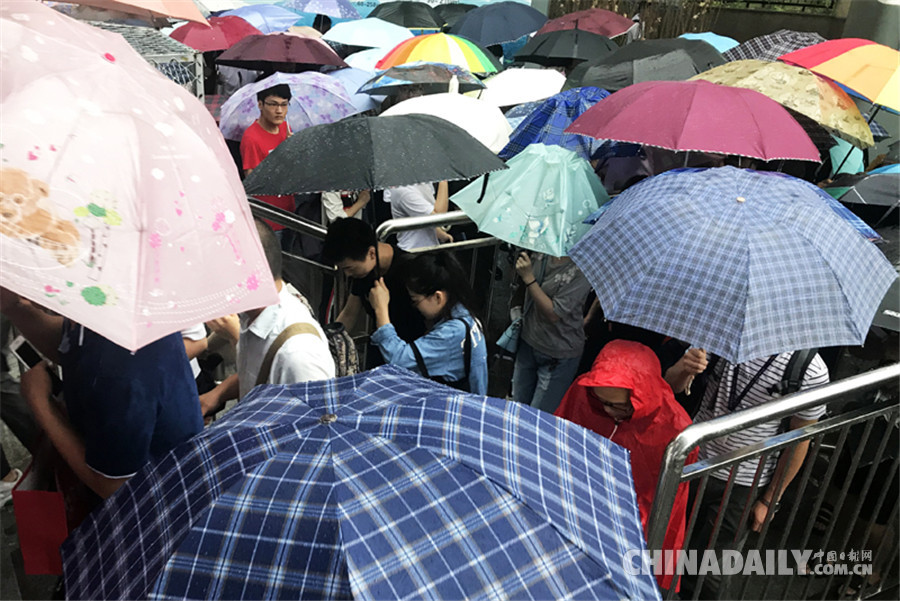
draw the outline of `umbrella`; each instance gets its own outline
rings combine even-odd
[[[322,33],[310,26],[301,25],[299,26],[295,25],[288,28],[284,33],[297,36],[315,39],[322,39],[323,35]]]
[[[534,101],[521,104],[515,106],[506,111],[504,115],[514,131],[518,127],[525,118],[541,104],[541,101]]]
[[[768,355],[799,349],[863,344],[876,309],[897,274],[879,250],[834,213],[812,184],[781,174],[722,167],[711,169],[674,170],[646,179],[621,194],[569,254],[594,286],[606,318],[662,333],[706,349],[736,364]]]
[[[66,17],[37,2],[2,2],[0,12],[4,44],[0,56],[3,84],[0,96],[0,127],[3,133],[0,174],[0,284],[79,323],[132,351],[171,333],[212,318],[277,302],[277,296],[234,163],[206,107],[189,93],[160,74],[121,37]]]
[[[579,426],[516,403],[454,391],[391,365],[334,381],[257,388],[221,420],[127,482],[65,542],[62,553],[67,594],[74,598],[369,599],[549,599],[554,598],[661,599],[651,575],[629,575],[621,566],[626,552],[645,549],[627,452],[614,443]]]
[[[607,10],[594,8],[567,14],[549,21],[536,33],[541,34],[559,30],[572,29],[577,29],[603,35],[610,38],[614,38],[625,34],[638,24],[628,18]]]
[[[559,92],[565,80],[564,76],[555,70],[539,69],[510,68],[484,80],[486,88],[477,95],[481,99],[501,107],[543,100]]]
[[[381,3],[370,12],[368,17],[381,19],[409,29],[439,29],[444,25],[443,20],[430,5],[423,2],[411,1],[392,1]]]
[[[223,12],[218,16],[237,16],[242,18],[264,33],[270,33],[283,32],[300,20],[300,16],[295,12],[274,4],[254,4]]]
[[[451,27],[455,24],[457,20],[469,11],[475,9],[477,5],[464,3],[445,3],[436,5],[434,8],[439,17],[444,20],[447,26]]]
[[[693,77],[714,83],[754,90],[765,95],[786,107],[801,113],[824,127],[830,132],[858,147],[865,148],[874,144],[871,130],[853,100],[836,85],[808,70],[779,62],[768,62],[750,59],[730,62]]]
[[[900,206],[900,173],[879,173],[871,172],[854,175],[842,175],[829,184],[825,191],[835,198],[846,204],[888,207],[895,207]]]
[[[672,39],[645,40],[631,43],[608,55],[582,63],[573,69],[566,82],[567,88],[589,85],[613,91],[617,91],[635,83],[666,80],[670,81],[685,80],[716,66],[723,65],[725,61],[721,54],[706,42],[676,38]]]
[[[710,32],[702,32],[698,33],[685,33],[678,36],[681,38],[703,41],[710,44],[718,51],[723,53],[739,45],[739,42],[735,39]]]
[[[873,174],[888,173],[900,173],[900,164],[892,164],[884,165],[875,169],[872,169],[869,173]]]
[[[866,40],[850,39],[843,39],[825,42],[784,55],[780,58],[785,62],[807,68],[845,86],[876,105],[886,107],[894,111],[900,111],[900,52],[892,48]]]
[[[202,52],[224,50],[230,47],[248,35],[262,35],[260,31],[241,18],[232,16],[230,17],[209,17],[209,26],[194,22],[190,22],[174,30],[169,36],[174,39]]]
[[[753,38],[723,53],[723,55],[727,61],[754,59],[766,61],[774,61],[784,54],[825,41],[822,36],[814,32],[801,32],[783,29],[772,33]]]
[[[567,66],[576,61],[583,61],[601,57],[616,50],[620,47],[605,36],[576,29],[560,30],[536,35],[515,54],[516,60],[536,63],[546,66]]]
[[[895,332],[900,332],[900,278],[892,284],[877,310],[873,322],[873,326],[889,329]],[[879,246],[896,270],[900,270],[900,257],[897,252],[900,248],[900,227],[895,224],[880,227],[879,232],[888,243]]]
[[[820,162],[819,153],[803,129],[782,106],[765,96],[752,90],[715,85],[705,81],[677,82],[658,81],[635,84],[613,94],[584,113],[565,131],[606,139],[650,145],[677,151],[697,151],[750,157],[768,161],[776,159],[806,160]]]
[[[370,110],[377,109],[386,96],[375,96],[357,92],[360,87],[375,74],[372,72],[350,67],[333,71],[327,74],[330,77],[337,80],[342,84],[357,112],[364,112]]]
[[[275,149],[245,180],[245,188],[249,194],[296,194],[337,190],[381,189],[418,183],[471,178],[489,172],[506,168],[503,162],[465,131],[443,119],[429,115],[404,115],[388,117],[361,117],[309,128],[293,135]]]
[[[482,89],[486,86],[465,68],[450,64],[423,62],[415,62],[395,66],[379,72],[359,88],[359,92],[386,95],[395,95],[414,86],[426,94],[442,92],[447,92],[452,78],[456,78],[458,82],[458,91],[463,92]]]
[[[591,137],[564,132],[579,116],[610,94],[606,91],[591,87],[583,87],[562,92],[545,100],[523,120],[510,137],[510,142],[500,153],[500,157],[507,160],[515,156],[531,144],[535,143],[560,146],[574,152],[583,159],[590,159],[594,141]]]
[[[331,48],[319,40],[284,33],[280,34],[248,36],[221,54],[216,60],[217,64],[232,66],[255,70],[274,70],[288,72],[325,65],[348,66]]]
[[[403,41],[413,37],[412,33],[407,28],[376,18],[369,18],[338,23],[326,32],[322,38],[327,41],[359,47],[385,48],[385,52]]]
[[[494,153],[498,153],[508,142],[512,129],[499,108],[484,101],[454,93],[439,93],[407,99],[391,107],[381,114],[385,116],[416,114],[432,115],[446,120],[460,127]]]
[[[256,93],[279,84],[286,84],[290,86],[292,95],[287,114],[287,119],[290,129],[295,133],[310,126],[331,123],[358,112],[342,84],[325,74],[313,72],[302,73],[276,73],[264,79],[242,87],[229,98],[223,105],[220,112],[220,130],[225,139],[240,141],[245,131],[260,115]]]
[[[151,21],[156,18],[171,18],[177,20],[186,20],[206,24],[206,20],[196,5],[192,2],[184,2],[180,0],[79,0],[76,4],[135,15]]]
[[[483,176],[452,196],[452,200],[475,222],[479,229],[516,246],[559,257],[567,255],[572,247],[591,227],[583,223],[584,219],[609,199],[599,179],[588,162],[571,151],[557,146],[533,144],[508,161],[508,171]]]
[[[355,6],[347,0],[286,0],[280,4],[286,8],[299,12],[324,15],[335,18],[346,19],[360,19],[360,15]]]
[[[528,5],[506,0],[483,5],[467,12],[455,22],[450,31],[455,34],[472,40],[484,46],[499,44],[516,40],[522,36],[534,32],[547,22],[547,18],[544,14]]]
[[[387,48],[372,48],[372,49],[356,52],[347,56],[345,59],[346,64],[354,68],[366,71],[374,72],[377,70],[376,66],[390,49]]]
[[[383,69],[402,64],[419,61],[430,62],[436,62],[459,65],[474,73],[492,73],[502,70],[501,66],[493,55],[473,42],[457,36],[440,33],[421,35],[400,43],[388,52],[377,65],[377,69]],[[410,1],[402,4],[412,4]]]

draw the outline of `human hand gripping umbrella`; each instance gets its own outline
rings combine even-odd
[[[234,164],[210,114],[198,100],[159,73],[121,37],[66,17],[37,2],[0,3],[2,91],[0,98],[0,157],[0,284],[87,327],[132,351],[164,336],[212,318],[277,302],[277,295]]]

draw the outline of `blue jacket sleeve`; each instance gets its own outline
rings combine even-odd
[[[414,342],[422,356],[430,376],[445,376],[457,381],[465,376],[464,365],[464,352],[465,326],[458,320],[454,319],[440,323],[427,333]],[[388,324],[378,329],[372,334],[371,341],[378,346],[387,362],[417,372],[419,371],[411,345],[398,336],[392,324]]]

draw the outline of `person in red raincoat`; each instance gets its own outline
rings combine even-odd
[[[646,536],[649,517],[666,447],[679,433],[693,422],[675,399],[671,388],[661,375],[661,365],[651,348],[636,342],[615,339],[605,346],[594,361],[591,371],[579,376],[566,393],[555,414],[600,434],[630,451],[632,471],[642,525]],[[663,546],[664,550],[679,550],[683,547],[689,486],[683,484],[676,495]],[[670,586],[673,576],[661,574],[656,577],[663,590]],[[696,461],[698,452],[695,448],[688,459],[689,464]]]

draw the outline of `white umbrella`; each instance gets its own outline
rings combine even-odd
[[[335,24],[322,38],[328,41],[353,46],[380,48],[392,48],[403,41],[413,37],[412,32],[407,28],[376,18],[367,18]]]
[[[379,70],[374,66],[391,50],[390,46],[385,48],[374,48],[354,53],[347,56],[344,60],[350,67],[373,72]]]
[[[546,99],[560,92],[565,82],[565,76],[560,72],[550,69],[515,68],[505,70],[484,80],[486,88],[479,93],[469,93],[498,107],[514,105]]]

